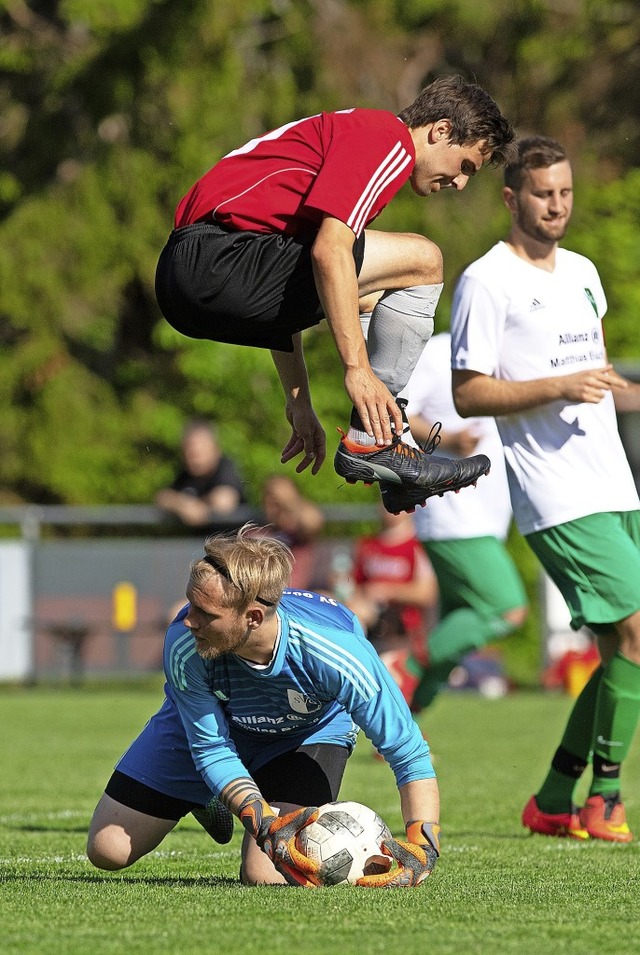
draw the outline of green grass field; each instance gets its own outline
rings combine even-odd
[[[92,868],[84,856],[85,834],[93,808],[118,756],[162,699],[160,681],[142,687],[0,689],[0,715],[4,756],[0,784],[0,948],[3,954],[105,955],[109,953],[165,955],[325,953],[347,955],[420,952],[429,955],[571,952],[583,955],[625,955],[640,951],[639,891],[640,842],[625,847],[594,842],[584,844],[528,836],[519,823],[520,808],[540,781],[570,705],[568,698],[519,693],[494,702],[469,694],[444,694],[420,722],[431,743],[442,792],[443,856],[433,877],[420,889],[399,890],[244,888],[237,882],[240,830],[225,848],[215,845],[189,816],[153,854],[123,873],[104,874]],[[349,764],[341,796],[370,804],[400,833],[400,818],[393,776],[387,765],[373,759],[369,742],[363,738]],[[625,770],[625,797],[630,825],[640,834],[640,759],[635,751]]]

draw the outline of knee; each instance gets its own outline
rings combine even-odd
[[[240,881],[242,885],[254,887],[258,886],[281,885],[287,885],[287,881],[275,868],[272,864],[268,866],[261,864],[256,867],[250,864],[247,865],[243,864],[240,869]]]
[[[242,884],[249,886],[274,885],[286,885],[287,881],[284,877],[275,867],[273,863],[269,858],[258,846],[255,840],[249,833],[245,832],[242,844],[240,878]],[[280,813],[286,813],[301,807],[297,804],[276,802],[271,806]]]
[[[440,284],[444,281],[443,258],[441,250],[437,245],[427,238],[423,236],[416,236],[418,253],[418,266],[422,274],[422,281],[414,283],[427,285],[436,284]]]
[[[617,650],[625,657],[637,665],[640,665],[640,632],[637,627],[622,626],[617,625],[614,634],[614,639],[604,640],[602,630],[598,630],[598,642],[602,658],[608,662]]]
[[[395,277],[400,284],[389,285],[388,289],[412,286],[431,285],[437,285],[442,283],[444,274],[442,252],[436,244],[425,236],[415,233],[404,233],[401,238],[401,244],[398,250],[401,255],[401,263],[400,270]]]
[[[104,838],[102,832],[94,835],[90,834],[87,844],[87,857],[93,866],[101,870],[114,871],[128,867],[136,859],[132,858],[130,845],[119,844],[116,840]]]
[[[277,870],[267,855],[259,849],[253,838],[245,834],[242,850],[242,858],[240,872],[240,880],[243,885],[251,886],[270,885],[286,885],[286,879]]]

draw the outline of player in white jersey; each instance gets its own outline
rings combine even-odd
[[[208,537],[203,558],[193,562],[186,591],[188,602],[168,629],[164,647],[165,702],[121,758],[93,815],[87,853],[94,866],[111,870],[124,868],[156,848],[182,816],[192,811],[218,842],[230,841],[234,814],[245,827],[241,869],[243,883],[312,885],[319,868],[296,850],[295,837],[301,828],[316,818],[315,807],[337,799],[343,772],[361,727],[392,767],[398,786],[408,841],[388,840],[387,849],[397,864],[386,874],[363,877],[359,885],[384,887],[418,885],[431,873],[439,851],[439,794],[428,747],[393,679],[362,631],[356,616],[329,596],[286,590],[294,557],[282,541],[252,534],[249,524],[237,532]]]
[[[614,398],[638,389],[617,374],[607,359],[602,324],[607,305],[596,267],[585,257],[557,247],[568,226],[573,204],[572,170],[563,146],[548,137],[531,137],[518,143],[519,161],[506,167],[503,197],[512,219],[510,235],[464,271],[454,296],[451,330],[454,399],[461,416],[495,415],[504,448],[513,510],[518,527],[565,598],[574,628],[587,626],[596,634],[602,662],[576,701],[545,781],[523,810],[522,823],[532,831],[549,835],[628,842],[632,839],[620,793],[620,767],[628,754],[640,715],[640,501],[617,429]],[[572,801],[576,784],[590,762],[593,768],[588,798],[578,814]]]
[[[407,387],[401,397],[408,398],[407,413],[412,433],[420,440],[427,440],[436,419],[441,423],[441,445],[450,457],[483,453],[492,461],[491,473],[476,488],[433,498],[426,507],[417,509],[414,515],[417,536],[421,540],[436,573],[440,595],[440,620],[428,636],[428,666],[422,667],[418,659],[410,658],[406,665],[415,687],[411,708],[416,712],[430,705],[454,668],[466,654],[504,637],[523,624],[527,614],[527,600],[523,584],[514,562],[504,545],[512,515],[501,441],[494,420],[486,417],[464,420],[456,413],[451,390],[451,339],[448,331],[433,337],[421,356]]]

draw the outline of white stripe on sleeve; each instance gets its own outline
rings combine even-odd
[[[299,645],[303,642],[307,652],[344,676],[365,699],[369,699],[380,691],[380,685],[374,674],[355,656],[316,632],[297,624],[291,627],[289,638],[293,642]]]
[[[400,175],[412,159],[404,147],[399,141],[382,161],[367,184],[347,221],[350,228],[358,235],[366,223],[372,207],[382,191],[393,179]]]

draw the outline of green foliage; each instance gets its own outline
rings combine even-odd
[[[119,32],[123,32],[139,25],[143,19],[149,5],[148,0],[104,0],[98,5],[89,0],[63,0],[59,5],[59,15],[64,21],[89,30],[98,37],[104,36],[110,37]]]
[[[458,71],[487,87],[520,130],[548,132],[566,139],[582,182],[569,244],[592,256],[601,269],[610,302],[608,345],[612,356],[632,357],[636,348],[633,322],[640,294],[635,251],[638,211],[636,161],[640,144],[640,104],[634,64],[640,29],[631,4],[550,4],[540,0],[521,2],[343,0],[330,5],[304,0],[61,0],[57,3],[0,1],[0,302],[1,416],[0,501],[95,503],[148,501],[172,473],[181,426],[193,413],[217,417],[225,446],[238,460],[256,499],[263,476],[278,467],[279,453],[288,437],[279,385],[267,354],[188,340],[171,331],[159,316],[153,289],[154,265],[171,226],[174,206],[195,179],[229,149],[292,118],[325,109],[362,105],[398,110],[436,73]],[[407,188],[377,222],[378,227],[429,234],[445,251],[446,286],[437,324],[446,327],[452,286],[459,271],[503,234],[507,221],[500,198],[500,174],[488,169],[461,196],[443,195],[422,203]],[[345,426],[349,410],[331,337],[322,325],[305,336],[314,399],[332,447],[336,426]],[[373,493],[340,487],[328,463],[316,480],[302,475],[302,488],[321,501],[373,500]]]
[[[640,311],[640,260],[638,254],[638,236],[640,229],[640,169],[632,169],[623,176],[603,185],[593,174],[577,185],[577,206],[575,214],[575,227],[571,233],[571,247],[592,259],[598,266],[608,300],[609,311],[606,322],[607,349],[611,357],[620,358],[638,357],[638,315]]]

